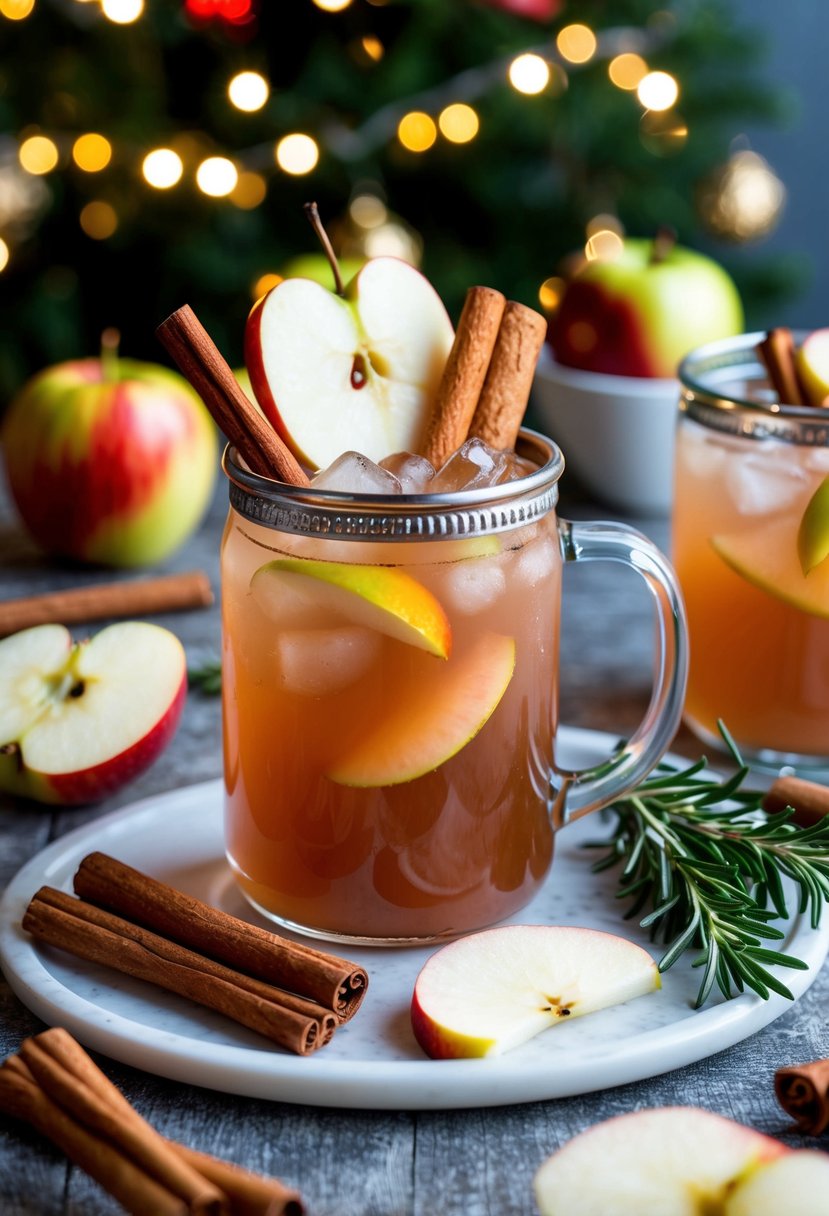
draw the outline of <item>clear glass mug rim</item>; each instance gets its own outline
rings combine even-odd
[[[566,466],[562,452],[551,439],[527,428],[521,429],[515,451],[536,465],[535,470],[514,481],[475,489],[411,495],[384,495],[341,492],[289,484],[265,478],[241,467],[234,448],[226,446],[221,464],[229,482],[231,506],[245,518],[275,530],[319,537],[331,536],[343,540],[395,541],[403,538],[428,540],[494,533],[525,525],[555,509],[558,499],[558,482]]]
[[[788,443],[806,446],[829,446],[829,421],[821,420],[822,411],[812,406],[793,405],[775,401],[763,402],[726,391],[716,380],[717,374],[730,373],[758,379],[766,377],[766,371],[757,353],[757,346],[766,336],[766,331],[756,331],[706,344],[690,352],[680,363],[678,374],[681,390],[679,411],[705,427],[751,439],[774,438]],[[810,331],[796,330],[791,332],[796,343],[802,341]]]

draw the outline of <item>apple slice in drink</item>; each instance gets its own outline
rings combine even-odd
[[[714,535],[711,539],[712,546],[725,563],[740,576],[770,595],[806,613],[823,618],[829,617],[829,564],[821,564],[804,576],[798,554],[797,521],[790,517],[765,522],[754,530],[731,534]]]
[[[411,1006],[412,1028],[421,1048],[433,1058],[498,1056],[560,1022],[650,993],[660,988],[659,972],[651,956],[639,946],[613,934],[582,928],[535,925],[509,925],[470,935],[438,950],[423,967],[416,981]]]
[[[48,803],[70,805],[94,801],[110,794],[144,770],[157,757],[173,736],[183,708],[187,687],[186,660],[180,641],[167,630],[147,622],[122,622],[105,628],[86,642],[74,644],[67,629],[61,625],[45,625],[27,629],[0,641],[0,790]]]
[[[427,679],[422,673],[410,686],[401,688],[393,706],[359,742],[330,766],[326,775],[338,784],[364,788],[386,786],[407,782],[432,771],[455,755],[479,732],[498,705],[511,679],[515,663],[515,644],[512,638],[494,634],[482,634],[464,654],[437,669]]]
[[[444,659],[448,658],[451,647],[451,626],[441,604],[429,590],[406,572],[392,567],[348,564],[297,558],[281,558],[265,564],[254,573],[250,585],[252,597],[270,617],[281,624],[302,622],[309,628],[339,620],[367,627]]]
[[[541,1216],[668,1216],[689,1216],[693,1213],[730,1214],[729,1195],[745,1180],[785,1155],[798,1156],[776,1140],[713,1113],[690,1107],[666,1107],[636,1111],[609,1119],[575,1136],[543,1163],[534,1177],[534,1192]],[[795,1203],[775,1210],[779,1213],[801,1211]],[[766,1209],[751,1208],[752,1216],[758,1216]]]
[[[809,404],[816,407],[823,407],[829,394],[829,328],[822,328],[809,333],[795,353],[795,365],[799,382],[806,395]]]
[[[245,335],[245,359],[254,391],[262,409],[298,459],[314,468],[324,468],[345,450],[356,450],[376,461],[398,451],[418,451],[454,335],[452,324],[438,295],[423,275],[402,260],[382,256],[368,261],[339,297],[313,281],[299,278],[283,280],[256,304],[248,319]]]

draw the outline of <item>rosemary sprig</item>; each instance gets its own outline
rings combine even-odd
[[[622,863],[617,898],[631,900],[625,919],[645,913],[639,924],[650,929],[652,939],[668,946],[658,965],[664,973],[689,949],[697,952],[692,965],[703,969],[695,1007],[702,1007],[716,985],[727,999],[749,988],[766,1000],[772,991],[793,1000],[791,991],[767,969],[771,965],[807,970],[805,962],[763,944],[784,939],[784,933],[770,922],[788,916],[782,878],[791,878],[799,892],[799,914],[809,913],[812,927],[817,929],[825,901],[829,901],[829,818],[805,829],[791,822],[792,807],[770,816],[762,812],[763,792],[742,788],[749,770],[722,723],[721,732],[737,767],[736,773],[723,781],[708,775],[704,758],[684,769],[663,763],[634,793],[612,805],[618,821],[610,839],[587,846],[607,850],[592,869],[602,871]]]

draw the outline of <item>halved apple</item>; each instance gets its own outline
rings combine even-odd
[[[688,1216],[692,1213],[716,1213],[731,1216],[743,1210],[757,1216],[767,1212],[801,1212],[796,1202],[776,1209],[731,1206],[747,1178],[775,1168],[774,1162],[799,1156],[774,1139],[708,1111],[690,1107],[665,1107],[636,1111],[606,1120],[575,1136],[543,1163],[534,1177],[535,1196],[541,1216],[671,1216]]]
[[[392,785],[410,781],[435,769],[459,752],[480,730],[497,707],[511,679],[515,663],[515,644],[512,638],[494,634],[484,634],[459,658],[436,670],[433,679],[421,678],[357,744],[330,767],[326,775],[339,784],[366,788]]]
[[[710,542],[720,557],[739,575],[768,594],[806,613],[829,619],[829,564],[821,564],[804,576],[798,555],[797,522],[790,517],[766,522],[761,527],[751,531],[713,536]]]
[[[645,950],[622,937],[591,929],[538,925],[509,925],[477,933],[443,947],[429,959],[416,980],[411,1007],[412,1029],[422,1049],[433,1058],[498,1056],[560,1022],[652,992],[661,987],[657,965]]]
[[[25,630],[0,641],[0,790],[47,803],[70,805],[95,801],[110,794],[144,770],[158,756],[174,734],[185,701],[187,685],[185,653],[178,639],[164,628],[145,622],[123,622],[107,627],[86,642],[73,644],[69,631],[63,625],[44,625]]]
[[[370,628],[444,659],[448,658],[451,647],[451,626],[442,605],[429,590],[405,571],[392,567],[348,564],[297,558],[281,558],[265,564],[254,573],[250,585],[251,594],[263,610],[282,623],[302,617],[307,627],[331,622],[332,617]]]
[[[440,298],[424,276],[405,261],[380,256],[367,262],[339,297],[307,278],[284,279],[256,304],[248,319],[245,335],[245,358],[253,389],[264,412],[298,459],[314,468],[324,468],[345,450],[356,450],[375,461],[400,451],[418,451],[453,338],[453,327]]]

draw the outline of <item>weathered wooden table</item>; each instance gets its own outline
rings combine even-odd
[[[423,1112],[326,1109],[236,1097],[168,1081],[98,1057],[104,1070],[158,1129],[193,1146],[284,1179],[301,1190],[310,1216],[480,1216],[530,1216],[535,1210],[530,1180],[542,1159],[574,1134],[605,1117],[639,1108],[670,1104],[692,1104],[738,1119],[797,1146],[801,1140],[773,1097],[772,1078],[776,1067],[829,1055],[829,969],[825,969],[805,996],[773,1024],[738,1045],[691,1066],[646,1081],[574,1098],[481,1110]],[[633,574],[602,563],[567,571],[562,647],[562,720],[571,724],[624,734],[636,725],[648,701],[652,626],[649,598]],[[19,867],[52,840],[97,816],[140,798],[220,775],[220,709],[218,699],[190,693],[178,736],[152,769],[101,807],[61,812],[0,799],[0,885],[5,886]],[[0,1117],[0,1212],[8,1216],[104,1216],[120,1209],[99,1188],[29,1129]],[[24,536],[7,504],[0,515],[0,599],[102,580],[101,572],[79,570],[45,560]],[[225,511],[225,488],[220,485],[206,524],[165,569],[205,568],[217,589],[218,544]],[[181,636],[191,662],[219,652],[219,608],[157,619]],[[4,1056],[43,1026],[1,982],[0,987],[0,1052]],[[613,516],[607,508],[595,509],[568,490],[565,474],[563,513],[584,518]],[[664,548],[669,541],[666,521],[633,520]],[[681,732],[675,748],[697,756],[698,746]]]

